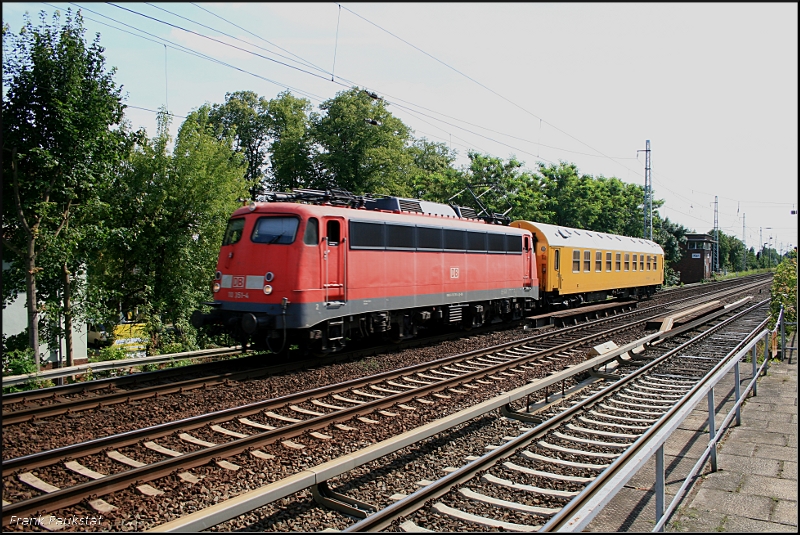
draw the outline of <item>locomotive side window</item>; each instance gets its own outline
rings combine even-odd
[[[584,250],[584,271],[588,273],[591,269],[591,252],[590,250],[586,250],[585,252]]]
[[[595,255],[595,271],[597,272],[601,272],[602,270],[602,253],[601,251],[597,251]]]
[[[481,232],[467,232],[467,247],[468,251],[472,252],[487,253],[487,245],[486,234]]]
[[[417,227],[417,246],[419,249],[440,250],[442,249],[442,229],[438,228],[424,227]]]
[[[579,272],[580,270],[580,251],[578,250],[573,250],[573,262],[572,271],[575,272]]]
[[[237,243],[242,237],[245,220],[241,218],[229,220],[226,228],[222,245],[231,245]]]
[[[312,217],[308,219],[305,230],[304,235],[303,242],[308,245],[315,245],[318,243],[319,239],[318,229],[319,225],[317,219]]]
[[[290,244],[294,242],[299,224],[299,220],[294,217],[263,217],[258,219],[254,227],[251,237],[251,241],[255,243],[278,244]]]
[[[508,253],[517,254],[521,254],[523,249],[522,236],[506,235],[506,249]],[[528,249],[528,243],[526,239],[526,252]]]
[[[452,251],[465,251],[465,242],[466,232],[458,230],[444,229],[444,249]]]
[[[333,220],[329,220],[327,223],[327,231],[328,245],[337,245],[341,242],[340,231],[340,225],[339,221]]]
[[[616,271],[621,271],[621,253],[616,253],[615,263],[616,265]]]
[[[383,249],[385,245],[384,236],[384,225],[380,223],[360,222],[350,221],[350,244],[351,248],[374,248]]]
[[[488,252],[495,252],[504,253],[507,251],[506,240],[506,236],[502,234],[489,233],[487,236],[488,242]],[[512,236],[508,236],[509,240]]]
[[[413,249],[416,247],[415,240],[415,227],[403,225],[385,224],[386,238],[386,247],[393,249]]]
[[[610,252],[606,252],[606,265],[605,270],[608,272],[612,271],[612,253]]]

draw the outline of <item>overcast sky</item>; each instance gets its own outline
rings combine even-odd
[[[697,232],[714,228],[714,198],[718,198],[719,229],[755,247],[771,239],[774,248],[797,246],[798,172],[798,3],[619,4],[529,3],[249,3],[245,4],[181,3],[3,3],[3,23],[18,33],[26,10],[38,25],[38,12],[82,7],[88,39],[99,31],[108,65],[118,68],[114,79],[123,86],[131,124],[155,135],[155,110],[164,105],[174,114],[173,136],[187,113],[205,103],[222,103],[227,92],[249,90],[271,99],[287,89],[316,106],[355,84],[385,98],[391,112],[414,130],[414,136],[451,145],[464,164],[469,149],[505,159],[514,156],[533,171],[538,163],[574,162],[582,173],[644,184],[646,140],[650,140],[654,198],[667,201],[660,214]]]

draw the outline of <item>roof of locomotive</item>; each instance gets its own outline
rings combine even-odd
[[[342,216],[351,220],[374,221],[390,221],[400,223],[427,225],[440,225],[444,227],[458,227],[462,228],[466,225],[480,225],[480,230],[519,234],[525,233],[527,229],[516,228],[498,224],[491,224],[481,219],[459,217],[452,208],[442,204],[420,201],[426,213],[398,210],[387,210],[371,208],[358,208],[321,204],[310,204],[295,202],[253,202],[236,210],[231,217],[237,217],[253,213],[257,214],[280,213],[292,213],[307,217],[314,216],[333,215]]]
[[[567,247],[603,250],[621,250],[639,253],[663,254],[663,249],[656,243],[649,240],[605,233],[572,228],[556,225],[526,221],[520,221],[515,223],[523,223],[532,230],[539,234],[539,239],[543,239],[552,247]]]

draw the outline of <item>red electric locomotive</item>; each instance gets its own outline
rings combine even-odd
[[[213,285],[214,299],[207,314],[196,310],[191,319],[196,328],[206,324],[222,325],[240,339],[280,354],[294,344],[321,353],[340,350],[347,341],[378,335],[397,340],[415,335],[418,328],[436,325],[478,326],[492,321],[518,319],[531,312],[539,298],[539,283],[530,230],[486,223],[465,209],[418,200],[393,197],[374,198],[333,195],[316,190],[296,190],[292,193],[270,193],[270,202],[252,203],[233,212],[225,233]]]

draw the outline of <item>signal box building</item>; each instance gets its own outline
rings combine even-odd
[[[680,272],[680,282],[685,283],[691,283],[700,282],[704,280],[710,279],[712,273],[713,237],[707,234],[686,234],[687,242],[685,246],[681,246],[682,255],[681,260],[674,265],[674,269]]]

